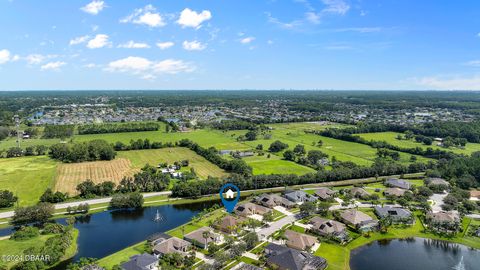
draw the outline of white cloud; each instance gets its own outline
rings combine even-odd
[[[129,56],[129,57],[117,60],[109,63],[106,70],[112,72],[125,72],[134,74],[139,75],[145,79],[153,79],[155,74],[175,74],[183,72],[191,72],[195,70],[195,67],[190,63],[185,62],[181,60],[172,59],[168,59],[160,61],[152,61],[143,57],[139,57]]]
[[[275,43],[273,42],[275,41],[269,40],[268,39],[267,44],[271,45]]]
[[[321,16],[320,15],[314,12],[307,12],[306,14],[305,12],[305,16],[306,20],[310,22],[310,23],[317,24],[318,24],[322,21],[320,20]]]
[[[201,42],[195,40],[193,41],[185,41],[182,43],[183,47],[185,50],[194,51],[200,51],[205,49],[206,47],[206,45],[201,43]]]
[[[110,45],[110,43],[108,40],[109,36],[105,34],[97,34],[94,38],[89,41],[88,40],[87,46],[88,48],[93,49],[102,48],[108,45]]]
[[[10,56],[11,54],[9,50],[3,49],[1,50],[0,51],[0,64],[4,64],[8,62],[9,60],[10,62]]]
[[[166,25],[161,15],[157,12],[156,13],[156,8],[151,5],[148,5],[143,8],[135,9],[135,11],[131,14],[124,18],[119,21],[122,23],[131,23],[143,25],[146,25],[150,27],[160,27]]]
[[[162,50],[168,49],[169,48],[173,46],[174,46],[174,42],[167,41],[169,42],[160,42],[156,43],[156,46]]]
[[[85,6],[81,8],[81,10],[87,13],[94,15],[96,15],[106,7],[106,5],[104,1],[102,1],[94,0]]]
[[[11,59],[12,62],[16,62],[16,61],[20,60],[21,57],[20,56],[16,54],[17,55],[14,55]]]
[[[475,75],[471,77],[463,77],[459,76],[449,77],[440,77],[436,76],[430,77],[425,77],[418,79],[414,79],[415,83],[422,86],[426,87],[430,89],[443,90],[480,90],[480,75]]]
[[[120,48],[127,48],[132,49],[130,48],[139,49],[146,48],[150,48],[150,45],[149,45],[145,43],[139,43],[135,42],[132,40],[131,40],[127,42],[118,46]]]
[[[468,62],[464,64],[466,65],[476,67],[480,67],[480,60],[473,60],[471,61]]]
[[[350,8],[350,7],[345,1],[341,0],[322,0],[322,1],[325,6],[325,7],[322,11],[322,13],[328,13],[342,15],[346,14]]]
[[[269,23],[271,23],[277,25],[282,28],[287,29],[293,29],[302,25],[302,20],[295,20],[288,22],[283,22],[281,21],[277,18],[273,17],[271,13],[269,12],[265,12],[266,15]]]
[[[84,67],[87,68],[93,68],[97,67],[97,65],[93,63],[88,63],[90,64],[85,64]]]
[[[255,40],[255,37],[249,36],[251,37],[246,37],[240,40],[240,41],[242,44],[246,44],[250,43]]]
[[[47,57],[40,54],[31,54],[27,56],[26,55],[25,59],[28,63],[28,64],[32,65],[36,65],[42,63],[46,58]]]
[[[75,38],[70,40],[69,44],[72,45],[76,45],[86,42],[89,38],[89,36],[87,35],[78,37]]]
[[[59,70],[62,66],[66,65],[66,63],[61,61],[58,61],[54,62],[50,62],[46,64],[41,66],[41,70]]]
[[[153,71],[160,74],[164,73],[169,74],[175,74],[183,72],[191,72],[195,70],[195,68],[192,64],[184,62],[185,61],[179,60],[171,59],[167,59],[156,63],[153,67]]]
[[[179,24],[183,27],[190,27],[198,29],[204,21],[210,20],[212,16],[210,11],[208,10],[203,10],[202,12],[198,13],[188,8],[185,8],[181,13],[179,18],[177,21],[178,25]]]

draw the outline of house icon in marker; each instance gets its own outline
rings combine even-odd
[[[228,199],[234,199],[235,197],[235,193],[231,190],[233,189],[229,189],[224,193],[226,194],[225,198]]]

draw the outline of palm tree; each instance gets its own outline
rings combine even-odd
[[[205,240],[205,249],[207,246],[207,240],[210,236],[210,232],[208,231],[204,231],[203,233],[202,231],[202,236]]]

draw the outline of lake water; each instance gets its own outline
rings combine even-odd
[[[154,207],[148,207],[130,211],[126,210],[108,211],[93,214],[81,219],[77,219],[75,226],[79,231],[78,244],[78,251],[73,259],[61,265],[55,269],[64,269],[69,262],[77,260],[82,257],[102,258],[141,241],[145,240],[151,235],[160,232],[164,232],[189,222],[191,218],[203,210],[219,203],[218,201],[205,202],[192,204],[166,205]],[[0,235],[8,235],[12,232],[11,228],[0,229]],[[157,222],[153,220],[158,209],[163,221]],[[65,224],[65,219],[59,219],[58,222]]]
[[[410,238],[408,239],[380,240],[359,248],[352,251],[350,263],[351,270],[375,270],[379,269],[398,270],[480,270],[480,251],[472,249],[462,245],[447,243],[449,242],[418,238]]]

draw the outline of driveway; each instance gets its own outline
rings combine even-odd
[[[443,203],[443,200],[448,194],[449,193],[445,193],[441,194],[434,194],[428,199],[433,202],[431,208],[432,206],[432,212],[434,212],[434,213],[442,211],[441,205],[442,207]]]
[[[260,241],[264,241],[271,235],[282,228],[282,227],[295,221],[296,221],[296,219],[295,215],[289,215],[277,221],[271,223],[269,227],[265,228],[263,228],[257,232],[258,237]]]

